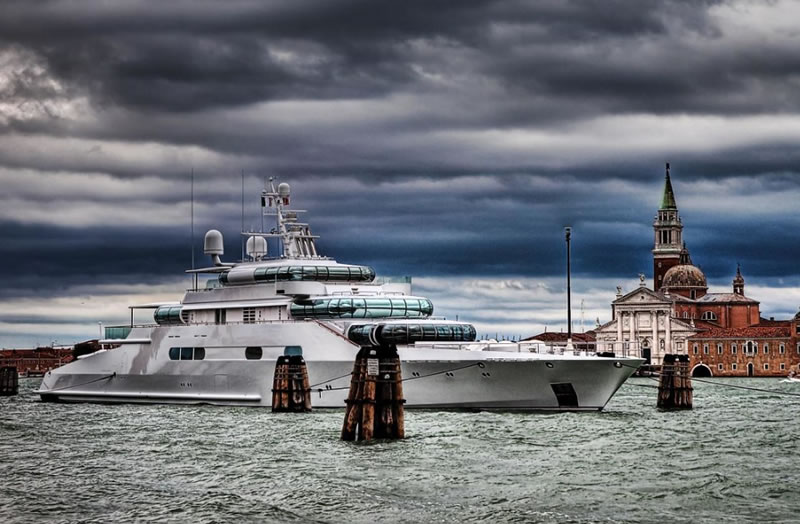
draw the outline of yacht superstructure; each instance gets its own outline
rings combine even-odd
[[[340,263],[319,253],[309,225],[297,219],[302,210],[292,210],[289,184],[274,186],[272,179],[261,195],[262,214],[276,219],[272,231],[245,232],[247,259],[237,263],[225,263],[222,233],[213,229],[204,236],[204,251],[213,260],[213,266],[189,270],[195,283],[179,303],[132,306],[153,310],[154,324],[138,325],[122,326],[106,328],[105,349],[47,373],[38,392],[45,401],[193,403],[270,406],[272,380],[278,356],[301,354],[307,363],[314,407],[344,407],[354,358],[361,346],[396,344],[401,358],[407,407],[434,408],[600,410],[643,360],[567,352],[554,355],[533,344],[478,341],[472,324],[434,317],[432,301],[412,293],[410,279],[379,279],[372,267]],[[277,256],[268,257],[269,237],[277,246]],[[199,275],[215,276],[201,288]]]

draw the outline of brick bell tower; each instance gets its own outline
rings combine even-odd
[[[682,231],[683,227],[676,203],[670,179],[670,165],[666,163],[665,183],[660,206],[654,224],[654,247],[652,251],[654,266],[654,290],[659,291],[662,286],[663,277],[670,268],[680,263],[682,247]]]

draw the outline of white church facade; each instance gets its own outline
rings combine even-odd
[[[674,317],[672,313],[673,300],[647,288],[642,275],[640,287],[626,294],[622,294],[621,288],[617,288],[617,297],[612,303],[612,320],[596,329],[596,337],[597,351],[613,352],[618,355],[642,356],[654,365],[661,365],[665,353],[686,353],[688,347],[687,338],[699,332],[692,324],[692,320],[685,321]]]

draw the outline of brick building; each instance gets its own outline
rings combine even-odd
[[[742,328],[714,328],[702,331],[689,338],[690,350],[690,364],[694,376],[785,376],[791,371],[800,371],[800,312],[791,321],[771,321],[762,319],[758,324]]]
[[[42,376],[48,371],[55,368],[70,362],[73,360],[73,347],[39,347],[32,349],[4,349],[0,350],[0,366],[8,366],[15,367],[20,375],[25,376]]]

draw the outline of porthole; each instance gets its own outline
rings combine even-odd
[[[247,347],[245,350],[245,358],[248,360],[260,360],[263,355],[263,351],[261,347]]]
[[[547,368],[552,368],[550,369],[554,368],[554,364],[551,362],[546,362],[545,364]]]
[[[621,362],[617,361],[618,362],[614,362],[614,366],[617,368],[621,368],[623,366]]]

